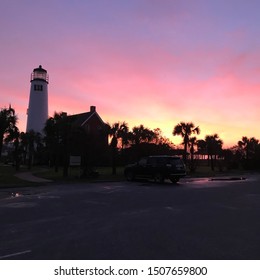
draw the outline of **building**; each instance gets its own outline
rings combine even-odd
[[[31,75],[31,81],[30,79],[31,84],[30,91],[29,104],[27,112],[27,123],[26,132],[33,130],[36,132],[42,133],[42,131],[48,118],[48,89],[49,77],[46,70],[45,71],[40,64],[39,67],[34,69]]]
[[[71,128],[70,139],[70,155],[80,155],[85,163],[86,164],[94,165],[98,163],[105,162],[107,158],[108,146],[108,126],[101,118],[97,112],[95,106],[90,106],[90,111],[88,112],[72,115],[68,116],[68,120],[70,124]]]

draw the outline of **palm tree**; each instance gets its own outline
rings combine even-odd
[[[129,143],[129,128],[127,123],[126,122],[122,122],[120,125],[118,133],[118,137],[121,141],[121,149],[124,149]]]
[[[15,129],[10,130],[8,134],[5,139],[5,142],[12,142],[14,146],[13,157],[16,170],[19,170],[20,162],[20,146],[19,148],[20,140],[20,134],[21,136],[19,129],[16,127],[13,128]]]
[[[17,129],[16,125],[18,118],[16,114],[15,115],[15,110],[9,104],[9,108],[4,108],[0,110],[0,158],[1,158],[3,143],[5,137],[8,137],[9,134],[16,129]]]
[[[190,164],[190,170],[191,172],[195,171],[194,157],[194,153],[195,151],[194,147],[197,143],[197,138],[195,137],[191,137],[189,140],[189,144],[188,142],[190,149],[190,156],[191,154],[190,161],[191,161]]]
[[[28,152],[28,133],[22,132],[20,134],[20,143],[22,156],[22,160],[23,164],[27,161],[26,160]]]
[[[243,135],[242,140],[238,141],[238,146],[244,150],[245,154],[245,158],[248,159],[249,155],[249,144],[250,140],[245,136],[244,137]]]
[[[207,148],[208,156],[210,158],[211,164],[211,168],[213,172],[214,170],[214,160],[213,156],[215,156],[215,162],[216,160],[216,155],[220,153],[222,149],[223,141],[219,138],[218,134],[215,134],[211,135],[207,135],[205,138],[205,140]]]
[[[197,143],[198,154],[202,156],[203,159],[205,159],[205,157],[207,150],[207,145],[205,140],[201,139],[199,139],[198,141],[197,139],[196,145]]]
[[[141,125],[133,127],[131,134],[131,136],[132,144],[137,145],[138,145],[141,143],[148,143],[153,142],[154,139],[155,141],[156,136],[156,132],[153,131],[148,128],[144,127],[145,126],[141,124]]]
[[[244,137],[243,135],[242,140],[238,141],[238,146],[244,150],[245,154],[245,159],[248,160],[252,154],[254,154],[256,150],[256,148],[258,144],[259,140],[255,139],[254,137],[250,138],[247,138],[245,135]]]
[[[126,122],[117,122],[112,125],[109,125],[108,123],[109,129],[109,135],[111,138],[110,146],[112,151],[112,174],[115,175],[116,173],[116,157],[118,149],[118,141],[121,140],[122,145],[122,149],[128,142],[128,130],[129,132],[128,126]]]
[[[56,172],[58,171],[59,163],[59,159],[61,159],[63,166],[63,176],[66,177],[68,176],[69,158],[69,151],[70,129],[71,125],[66,113],[61,112],[59,113],[55,112],[53,117],[50,117],[46,122],[44,130],[46,146],[49,152],[50,158],[52,158],[54,162]]]
[[[190,139],[190,136],[193,134],[200,134],[200,130],[198,126],[196,128],[195,125],[191,122],[187,123],[183,122],[181,122],[175,126],[173,132],[171,133],[175,136],[178,135],[182,137],[183,138],[184,150],[183,158],[185,163],[186,163],[187,159],[187,151]]]
[[[109,130],[109,132],[108,133],[111,138],[110,146],[114,147],[118,147],[118,141],[121,140],[121,148],[128,144],[128,134],[129,130],[128,125],[126,122],[117,122],[112,125],[108,124]]]

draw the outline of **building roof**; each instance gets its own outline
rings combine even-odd
[[[95,115],[97,116],[101,123],[105,125],[105,124],[99,115],[96,111],[96,108],[93,106],[91,106],[89,112],[82,113],[68,116],[73,122],[74,125],[78,126],[82,126],[84,125]]]

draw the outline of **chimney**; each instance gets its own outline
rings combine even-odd
[[[92,112],[92,113],[96,111],[96,106],[90,106],[90,112]]]

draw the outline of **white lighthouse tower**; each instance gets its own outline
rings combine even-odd
[[[26,132],[33,130],[36,132],[42,133],[42,131],[48,118],[48,85],[49,79],[46,69],[45,71],[40,64],[39,67],[34,69],[31,75],[31,85],[30,92],[29,105],[27,113],[28,114],[27,121],[27,125]]]

